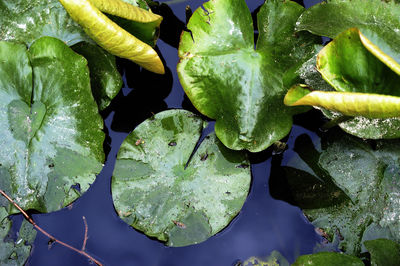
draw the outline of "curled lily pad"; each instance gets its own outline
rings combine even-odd
[[[339,248],[348,254],[359,255],[362,249],[361,245],[363,240],[367,238],[366,234],[374,230],[374,237],[388,237],[396,242],[400,242],[400,203],[399,199],[400,187],[400,168],[399,159],[400,142],[396,140],[384,140],[378,141],[372,146],[363,140],[348,135],[340,131],[333,130],[321,140],[321,150],[318,144],[314,146],[310,139],[304,136],[296,140],[294,149],[303,162],[313,171],[300,169],[290,163],[296,156],[289,160],[288,165],[284,166],[286,177],[296,203],[303,208],[304,213],[329,241],[339,243]],[[320,194],[324,195],[322,200]]]
[[[308,32],[294,33],[295,22],[305,9],[293,1],[267,1],[261,8],[257,16],[259,33],[256,50],[254,47],[254,32],[251,15],[244,0],[215,0],[206,3],[194,12],[187,26],[192,31],[183,33],[178,51],[181,60],[177,67],[180,80],[187,95],[197,109],[207,116],[216,120],[215,130],[216,134],[223,144],[232,149],[238,150],[245,149],[255,152],[263,150],[286,135],[291,128],[294,109],[283,106],[283,98],[288,88],[286,82],[290,87],[298,77],[296,70],[313,55],[314,48],[313,44],[318,40]]]
[[[359,137],[376,139],[400,137],[400,104],[399,91],[400,77],[365,48],[360,38],[361,33],[357,28],[352,28],[338,35],[336,39],[327,45],[318,55],[317,67],[326,81],[332,85],[336,92],[315,91],[303,85],[296,85],[285,95],[285,104],[293,106],[302,105],[309,105],[322,107],[329,110],[323,113],[330,118],[340,120],[339,125],[346,131]],[[343,116],[356,116],[348,118]]]
[[[169,110],[158,114],[139,125],[128,137],[123,143],[118,154],[112,181],[112,193],[116,210],[122,219],[129,224],[149,236],[157,238],[162,241],[166,241],[168,246],[184,246],[201,242],[223,229],[239,212],[247,196],[250,185],[250,172],[249,163],[244,152],[233,151],[228,149],[212,134],[206,137],[191,157],[201,134],[204,123],[201,119],[192,113],[182,110]]]
[[[41,212],[55,211],[69,204],[87,190],[101,169],[104,160],[103,143],[104,137],[102,121],[90,90],[90,82],[86,59],[74,52],[60,40],[50,37],[42,37],[33,43],[28,50],[24,45],[10,42],[0,42],[0,135],[0,187],[24,209],[35,209]],[[17,212],[9,202],[0,201],[10,214]]]
[[[296,26],[297,30],[307,30],[317,35],[329,37],[333,39],[342,32],[350,28],[356,27],[360,29],[362,33],[361,38],[363,42],[370,51],[389,67],[400,75],[400,49],[398,44],[400,43],[400,4],[393,1],[371,0],[367,1],[361,0],[327,0],[310,8],[300,16]]]

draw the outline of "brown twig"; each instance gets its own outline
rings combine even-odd
[[[85,217],[86,216],[82,216],[84,223],[85,228],[84,237],[82,248],[81,250],[84,251],[86,249],[86,245],[88,237],[88,228],[87,221]]]
[[[72,246],[57,239],[53,236],[37,225],[31,217],[13,200],[2,190],[0,188],[0,194],[3,196],[10,202],[22,213],[26,220],[34,226],[36,230],[40,231],[40,232],[46,236],[52,241],[58,243],[63,246],[72,250],[86,257],[92,261],[99,266],[103,266],[104,265],[83,250],[80,250]],[[87,227],[86,218],[84,218],[85,226],[85,233],[84,246],[85,248],[87,237]]]

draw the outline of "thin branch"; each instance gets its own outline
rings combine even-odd
[[[81,250],[84,251],[86,249],[86,245],[88,237],[88,228],[87,221],[85,217],[86,216],[82,216],[84,223],[85,228],[84,237],[82,248]]]
[[[103,266],[104,265],[83,250],[79,250],[76,248],[72,246],[57,239],[53,236],[37,225],[31,217],[13,200],[2,190],[0,188],[0,194],[3,196],[10,202],[22,213],[26,220],[30,223],[39,231],[50,239],[50,240],[55,242],[78,253],[86,257],[90,260],[92,261],[99,266]],[[87,228],[86,219],[84,219],[85,223],[85,227]],[[86,238],[86,233],[85,234],[85,240]],[[86,228],[85,232],[87,232]]]

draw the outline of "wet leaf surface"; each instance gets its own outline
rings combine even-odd
[[[69,204],[87,190],[101,169],[104,158],[102,144],[104,139],[103,124],[96,105],[91,94],[89,75],[85,59],[68,48],[62,41],[49,37],[43,37],[32,44],[28,51],[24,45],[8,42],[0,42],[0,132],[2,136],[0,143],[0,187],[25,210],[32,209],[42,212],[55,211]],[[1,201],[10,213],[17,212],[8,202]],[[80,191],[71,188],[80,183]]]
[[[286,135],[290,130],[292,123],[292,115],[296,112],[296,108],[288,108],[283,105],[283,97],[290,86],[300,76],[296,72],[304,62],[313,56],[314,48],[313,44],[319,41],[308,33],[294,33],[295,23],[305,8],[293,2],[269,1],[262,6],[257,16],[259,33],[256,50],[254,47],[254,33],[251,15],[244,1],[219,0],[208,2],[194,12],[187,26],[191,32],[183,32],[178,52],[181,60],[177,67],[180,80],[185,91],[192,103],[200,112],[209,117],[217,120],[215,128],[217,137],[229,148],[237,150],[246,149],[254,152],[263,150]]]
[[[115,207],[121,218],[126,222],[151,237],[155,237],[171,246],[184,246],[201,242],[223,229],[239,212],[248,194],[250,185],[250,169],[236,166],[248,163],[245,153],[230,150],[224,147],[213,134],[206,137],[192,156],[191,155],[201,134],[204,123],[200,118],[190,112],[182,110],[172,110],[162,112],[140,124],[128,137],[123,143],[118,154],[112,182],[112,191]],[[190,157],[190,163],[186,165]]]

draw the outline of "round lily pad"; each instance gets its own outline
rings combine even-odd
[[[115,207],[120,217],[130,225],[151,237],[155,237],[171,246],[184,246],[198,243],[203,241],[220,231],[237,215],[243,205],[249,191],[251,178],[249,163],[245,152],[228,150],[217,138],[214,133],[207,136],[196,149],[196,145],[206,124],[202,119],[190,112],[183,110],[169,110],[160,113],[140,124],[124,141],[118,154],[112,181],[112,191]]]

